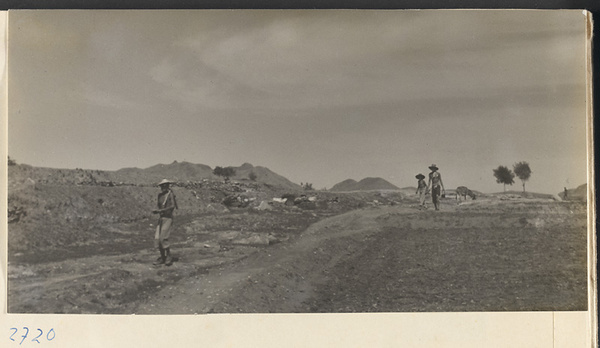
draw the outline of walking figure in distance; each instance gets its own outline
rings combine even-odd
[[[419,209],[425,208],[426,210],[426,204],[425,202],[427,190],[427,184],[424,179],[426,178],[423,174],[419,173],[419,174],[415,176],[418,180],[418,183],[416,192],[419,196],[419,203],[420,201]]]
[[[439,210],[440,201],[439,200],[441,191],[443,196],[445,196],[445,190],[442,179],[441,175],[438,171],[439,168],[434,164],[428,167],[431,171],[429,174],[428,188],[431,190],[432,201],[436,210]]]
[[[157,209],[151,211],[155,214],[159,214],[159,218],[156,230],[154,242],[155,247],[159,249],[160,255],[153,265],[159,265],[163,264],[170,266],[173,262],[170,251],[169,238],[173,221],[173,212],[177,207],[175,196],[172,190],[170,189],[171,181],[163,179],[159,184],[161,191],[158,195]]]

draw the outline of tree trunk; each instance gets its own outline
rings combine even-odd
[[[522,183],[523,189],[524,194],[526,192],[525,189],[525,182]]]
[[[503,186],[504,190],[504,194],[506,191],[506,184],[502,184],[505,186]]]

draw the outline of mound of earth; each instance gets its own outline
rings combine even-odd
[[[570,200],[587,202],[587,184],[584,184],[579,186],[575,189],[568,189],[567,191],[567,195],[566,199],[565,196],[564,191],[557,194],[562,200]]]

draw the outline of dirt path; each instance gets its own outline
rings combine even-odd
[[[263,249],[247,258],[211,270],[208,274],[198,275],[191,279],[183,280],[164,289],[137,308],[136,313],[147,314],[234,312],[262,311],[263,304],[272,301],[268,307],[276,308],[281,312],[297,312],[300,305],[313,295],[312,285],[319,281],[323,272],[337,263],[343,254],[323,258],[322,251],[319,247],[325,241],[372,233],[377,227],[376,218],[387,211],[398,211],[398,207],[384,209],[370,209],[352,212],[329,218],[313,224],[293,242]],[[252,285],[267,287],[270,292],[274,291],[286,293],[280,297],[266,296],[267,292],[253,290],[253,294],[247,293],[245,306],[237,308],[240,289],[245,289]],[[277,284],[264,282],[264,277],[277,280]]]
[[[187,263],[177,263],[175,267],[169,268],[152,266],[152,261],[157,255],[153,250],[144,250],[123,255],[99,255],[53,262],[13,266],[9,264],[8,278],[9,302],[9,311],[14,312],[58,313],[132,313],[139,302],[144,301],[166,284],[172,284],[183,278],[187,278],[202,273],[206,273],[208,269],[243,257],[242,250],[224,253],[219,253],[212,250],[202,250],[200,254],[197,248],[188,247],[178,250],[178,255],[192,255]]]

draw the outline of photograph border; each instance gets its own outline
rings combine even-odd
[[[413,346],[478,347],[484,345],[519,347],[580,347],[597,346],[597,327],[596,248],[596,199],[594,106],[591,102],[597,91],[592,89],[598,73],[594,70],[594,75],[588,75],[588,179],[588,246],[589,278],[588,283],[589,307],[587,312],[519,312],[439,313],[337,314],[292,314],[228,315],[218,314],[191,316],[77,315],[7,314],[7,294],[3,291],[0,342],[7,342],[11,328],[54,329],[60,339],[60,346],[80,346],[83,341],[90,346],[117,346],[175,344],[179,346],[213,345],[220,346],[328,346]],[[6,33],[8,26],[8,12],[0,14],[0,27],[4,28],[4,59],[1,89],[5,98],[1,98],[2,115],[1,122],[4,141],[0,141],[0,150],[6,158],[8,154],[8,79],[6,65]],[[0,252],[2,259],[1,289],[7,289],[7,231],[6,226],[7,190],[0,190],[0,208],[3,212]],[[7,187],[7,167],[5,162],[1,167],[0,181]],[[592,71],[593,60],[592,60],[591,36],[588,41],[588,71]],[[581,333],[585,326],[585,338]]]

